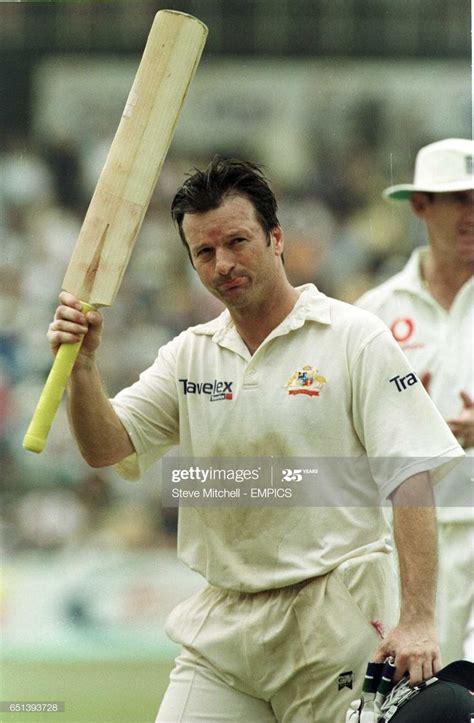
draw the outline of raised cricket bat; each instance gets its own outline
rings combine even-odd
[[[162,9],[156,14],[139,67],[126,103],[121,120],[93,195],[61,287],[79,297],[85,310],[111,305],[115,298],[174,133],[178,118],[205,44],[207,29],[203,23],[190,15]],[[37,453],[42,451],[81,344],[62,344],[57,354],[23,443],[24,448]]]

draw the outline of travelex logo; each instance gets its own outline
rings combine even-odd
[[[182,383],[184,395],[192,394],[203,395],[201,394],[209,395],[210,401],[233,400],[233,395],[232,388],[233,382],[225,381],[221,381],[214,379],[213,382],[194,382],[187,379],[179,379],[179,382]]]
[[[390,379],[389,378],[389,383],[394,383],[398,392],[401,392],[405,390],[410,386],[414,385],[418,382],[418,378],[416,377],[415,373],[412,372],[404,376],[397,375]]]

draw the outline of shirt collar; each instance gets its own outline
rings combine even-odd
[[[331,324],[330,307],[330,302],[328,297],[317,289],[314,284],[309,283],[296,288],[300,293],[299,298],[289,315],[282,323],[300,321],[303,323],[307,320],[327,324]]]
[[[422,273],[421,266],[422,259],[427,253],[429,247],[425,246],[414,249],[405,266],[400,273],[393,277],[393,289],[409,291],[418,294],[425,295],[430,302],[434,301],[428,289]],[[474,282],[474,278],[472,276],[458,292],[458,296],[466,290],[470,289]]]
[[[309,283],[296,288],[301,293],[295,305],[288,315],[277,328],[280,334],[286,333],[301,326],[307,321],[313,321],[324,324],[331,324],[329,298],[317,289],[314,284]],[[236,333],[230,313],[226,308],[219,316],[209,322],[195,326],[190,329],[194,334],[212,336],[214,341],[219,342],[230,333]],[[277,331],[275,329],[272,335]]]
[[[405,266],[399,274],[394,279],[394,285],[396,289],[407,290],[417,292],[421,290],[426,290],[426,285],[421,272],[421,259],[428,252],[428,247],[422,247],[420,248],[416,248],[411,254]]]

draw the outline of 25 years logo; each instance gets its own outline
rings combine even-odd
[[[302,481],[302,469],[282,469],[282,481],[287,482],[297,482]]]
[[[318,474],[318,469],[291,469],[282,469],[282,475],[281,482],[302,482],[305,475],[313,475]]]

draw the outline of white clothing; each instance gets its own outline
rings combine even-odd
[[[462,389],[474,399],[474,277],[466,282],[460,290],[449,310],[444,310],[431,295],[423,282],[420,263],[422,254],[426,252],[425,247],[414,251],[403,270],[376,288],[369,291],[358,300],[357,305],[379,316],[389,327],[416,373],[420,375],[427,371],[432,374],[428,392],[444,419],[459,417],[463,405],[459,394]],[[436,491],[438,518],[442,521],[474,521],[474,507],[473,486],[471,480],[474,471],[472,458],[474,450],[469,449],[465,460],[453,470]]]
[[[423,281],[421,270],[421,260],[426,248],[415,249],[403,270],[378,287],[366,293],[357,303],[362,307],[377,314],[391,329],[411,364],[418,373],[431,372],[430,395],[445,419],[458,416],[463,407],[459,392],[464,389],[473,399],[474,373],[473,291],[474,280],[470,279],[459,291],[449,311],[442,308],[430,294]],[[471,447],[462,463],[449,473],[435,492],[439,525],[439,577],[437,609],[442,657],[445,664],[464,656],[472,659],[474,649],[467,650],[468,621],[474,610],[474,586],[472,576],[474,565],[474,544],[473,451]]]
[[[367,659],[380,642],[378,631],[390,629],[396,623],[397,599],[393,589],[393,573],[390,556],[383,553],[375,553],[345,562],[332,572],[287,588],[250,594],[224,590],[209,586],[181,604],[171,613],[166,629],[170,637],[183,645],[183,652],[178,658],[157,718],[157,723],[197,723],[201,721],[220,723],[277,723],[333,723],[343,721],[345,712],[356,691],[361,689],[367,665]]]
[[[133,386],[119,393],[112,402],[129,434],[136,452],[116,467],[123,477],[135,478],[178,442],[185,457],[235,457],[368,458],[371,470],[361,487],[387,498],[406,478],[427,469],[435,483],[463,452],[384,324],[372,314],[321,294],[311,283],[302,287],[300,297],[292,311],[251,356],[226,311],[211,322],[188,329],[162,348],[156,361]],[[261,508],[184,506],[179,510],[178,557],[216,586],[240,591],[253,592],[288,586],[329,572],[345,561],[371,552],[389,552],[389,531],[382,509],[375,504],[367,507],[307,507]],[[359,494],[362,480],[349,477],[343,483],[354,486],[354,494]]]

